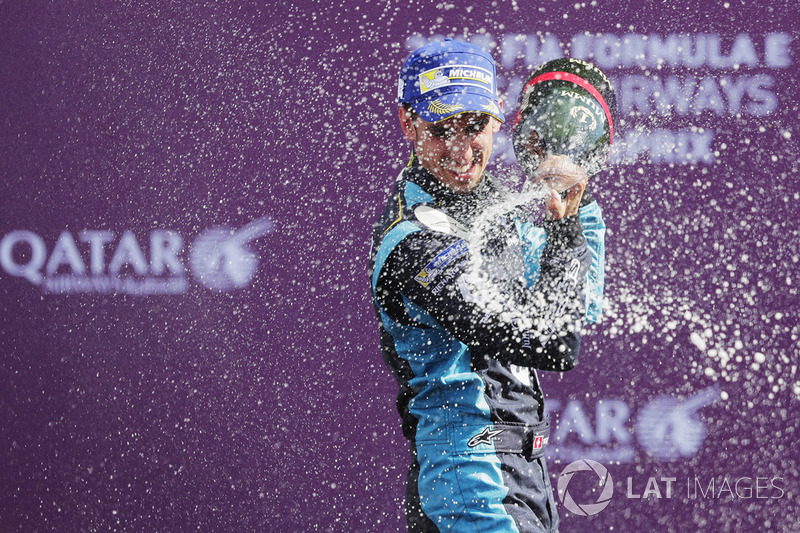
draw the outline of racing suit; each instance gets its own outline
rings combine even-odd
[[[456,193],[438,182],[414,157],[398,178],[394,192],[374,230],[370,270],[374,305],[379,319],[383,357],[399,384],[397,407],[403,420],[403,433],[411,443],[412,463],[407,477],[406,516],[410,532],[460,531],[479,532],[558,531],[558,519],[544,456],[550,426],[544,416],[543,396],[535,370],[567,371],[577,363],[582,321],[599,317],[603,289],[604,223],[596,201],[582,207],[579,215],[535,225],[520,209],[492,216],[489,238],[477,239],[474,229],[480,214],[509,196],[486,172],[478,187],[467,193]],[[471,268],[477,258],[483,259],[483,275],[473,276]],[[480,279],[494,291],[482,300]]]

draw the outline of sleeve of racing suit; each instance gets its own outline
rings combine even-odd
[[[577,363],[583,309],[581,295],[591,259],[578,215],[557,221],[549,221],[544,225],[549,237],[541,258],[541,274],[532,290],[526,287],[523,280],[491,281],[492,289],[489,301],[483,300],[481,287],[466,281],[471,255],[478,252],[469,249],[465,242],[452,235],[430,232],[420,232],[410,235],[391,253],[378,284],[383,286],[382,306],[401,323],[403,314],[417,325],[425,325],[427,314],[453,336],[484,356],[502,358],[514,364],[546,370],[568,371]],[[394,286],[395,291],[387,290],[389,284]]]
[[[580,219],[583,229],[583,233],[592,257],[592,263],[586,278],[585,289],[585,324],[598,322],[603,315],[603,306],[605,278],[605,239],[606,227],[601,209],[596,200],[592,199],[588,202],[583,202],[579,212]],[[528,221],[524,215],[517,218],[518,231],[522,244],[525,273],[527,286],[533,286],[539,275],[542,252],[546,242],[544,228],[533,222]],[[587,193],[584,192],[584,201]]]
[[[586,281],[586,308],[585,323],[597,323],[603,315],[603,304],[605,281],[605,243],[606,225],[603,219],[602,211],[598,203],[593,200],[580,208],[580,217],[588,247],[592,256],[592,263]]]

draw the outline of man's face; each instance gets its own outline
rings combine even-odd
[[[416,154],[422,166],[443,184],[457,192],[468,192],[480,183],[485,168],[489,161],[492,152],[493,136],[500,128],[500,122],[491,116],[479,113],[463,113],[437,123],[429,123],[401,106],[400,111],[401,125],[406,136],[414,145]]]

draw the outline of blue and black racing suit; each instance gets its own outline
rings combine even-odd
[[[595,200],[582,207],[579,215],[535,225],[519,210],[493,216],[489,234],[476,239],[474,229],[480,214],[503,201],[508,195],[487,173],[474,191],[459,194],[443,186],[414,159],[399,177],[394,192],[374,230],[371,271],[373,297],[380,324],[383,358],[400,384],[397,406],[403,420],[403,433],[411,441],[412,461],[407,480],[406,511],[409,532],[455,531],[484,532],[558,531],[558,519],[544,456],[550,428],[544,414],[543,396],[535,370],[567,371],[577,363],[582,322],[598,318],[602,301],[605,224]],[[487,268],[475,275],[472,270],[479,255],[484,265],[499,264],[500,269]],[[509,266],[518,264],[517,273],[508,274]],[[486,296],[481,280],[492,290]]]

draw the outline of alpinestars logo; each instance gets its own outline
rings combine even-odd
[[[475,447],[481,444],[492,444],[495,437],[496,437],[504,431],[504,429],[492,430],[488,425],[482,432],[472,437],[468,443],[468,447]]]

